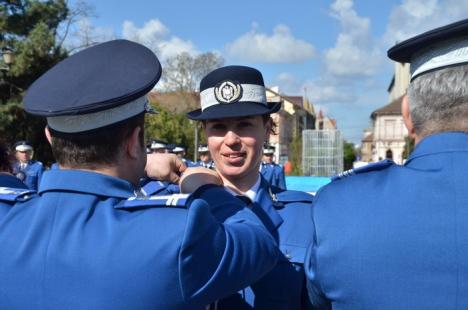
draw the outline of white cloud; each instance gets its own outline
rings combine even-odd
[[[334,81],[327,79],[318,79],[314,80],[310,80],[304,82],[302,87],[306,89],[307,95],[310,100],[314,103],[324,104],[327,103],[350,103],[355,101],[356,99],[355,91],[352,89],[352,85],[350,85],[344,82]]]
[[[314,47],[309,43],[303,40],[295,38],[288,27],[280,24],[274,28],[272,35],[258,32],[254,24],[252,30],[242,35],[232,42],[226,45],[226,53],[233,58],[245,61],[268,63],[301,63],[314,57],[315,51]]]
[[[122,33],[124,38],[141,43],[153,50],[158,56],[162,60],[175,56],[183,52],[186,52],[192,55],[199,53],[198,51],[192,42],[188,40],[184,40],[178,37],[169,35],[170,31],[163,23],[156,19],[152,19],[144,24],[143,27],[139,28],[130,21],[125,21],[123,24],[123,28]]]
[[[299,95],[303,93],[303,90],[301,90],[301,83],[296,79],[294,75],[286,72],[284,72],[277,75],[273,82],[275,84],[270,86],[277,86],[279,87],[279,91],[281,94],[292,95]]]
[[[468,1],[450,0],[403,0],[403,2],[392,10],[384,37],[384,45],[391,46],[398,42],[409,38],[413,36],[440,26],[466,18],[468,10]]]
[[[331,6],[331,15],[340,21],[341,31],[337,38],[334,47],[325,51],[325,65],[327,73],[333,76],[346,78],[347,77],[353,78],[371,76],[378,70],[382,56],[382,53],[378,50],[370,32],[370,19],[359,16],[353,8],[353,0],[336,0]]]

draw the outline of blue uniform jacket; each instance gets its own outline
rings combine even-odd
[[[25,169],[21,169],[18,160],[13,165],[13,174],[19,179],[26,184],[28,188],[33,190],[37,190],[41,180],[42,175],[44,171],[44,167],[42,163],[38,161],[30,160]]]
[[[256,217],[244,204],[220,187],[204,186],[188,197],[179,195],[125,200],[133,194],[133,187],[127,181],[97,173],[72,170],[51,170],[45,172],[37,195],[32,196],[3,192],[0,196],[0,309],[204,309],[204,305],[244,287],[262,276],[275,265],[279,253],[273,239]]]
[[[308,309],[310,305],[307,294],[306,284],[303,266],[307,248],[312,243],[313,227],[311,219],[313,196],[304,192],[292,191],[284,191],[278,188],[272,187],[262,178],[260,187],[254,202],[251,206],[252,210],[261,220],[278,242],[282,255],[275,268],[261,279],[240,292],[218,302],[218,309]]]
[[[318,309],[389,309],[468,309],[468,134],[451,132],[438,134],[426,137],[418,144],[404,166],[384,162],[367,168],[363,171],[358,168],[354,175],[336,180],[319,191],[314,202],[313,218],[315,223],[315,233],[314,242],[309,251],[306,268],[309,281],[311,299]]]
[[[200,160],[196,162],[195,162],[193,166],[193,167],[197,167],[198,166],[207,168],[211,169],[215,169],[215,166],[214,161],[210,161],[209,163],[206,163]]]
[[[286,190],[286,186],[284,170],[282,166],[274,163],[263,163],[262,161],[260,168],[260,172],[267,182],[271,185],[275,187],[277,187],[281,189]]]
[[[19,188],[25,189],[28,188],[24,183],[15,176],[8,173],[0,173],[0,187],[4,187]]]
[[[171,183],[169,182],[164,182],[155,180],[148,178],[144,178],[146,179],[142,179],[140,184],[142,193],[147,196],[156,195],[160,196],[163,195],[167,195],[176,194],[180,193],[180,189],[178,184]]]

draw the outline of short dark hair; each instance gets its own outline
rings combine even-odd
[[[49,128],[51,135],[51,143],[52,151],[58,164],[73,168],[80,168],[95,169],[104,165],[113,165],[116,161],[122,144],[132,133],[137,126],[141,128],[139,139],[143,148],[144,145],[144,112],[138,115],[125,120],[118,123],[91,131],[82,133],[68,134],[54,131],[53,129]]]
[[[270,134],[276,135],[278,134],[277,131],[278,126],[277,125],[271,116],[271,114],[264,114],[266,115],[262,115],[264,124],[266,124],[269,120],[271,125],[270,131]]]

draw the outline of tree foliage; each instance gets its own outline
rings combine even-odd
[[[192,122],[186,117],[185,113],[180,113],[176,114],[171,112],[166,108],[156,103],[154,105],[159,114],[146,117],[145,128],[146,141],[147,143],[153,139],[160,139],[169,143],[180,144],[187,147],[187,158],[192,158],[194,150],[195,128],[198,125],[197,122]]]
[[[224,64],[224,59],[220,56],[214,53],[208,52],[195,56],[191,56],[188,52],[184,52],[176,56],[167,59],[163,67],[162,83],[164,91],[179,92],[193,92],[197,90],[200,80],[207,74],[213,70],[220,67]]]
[[[405,159],[406,160],[414,149],[415,145],[415,143],[414,139],[408,136],[406,136],[405,139],[405,144],[402,156],[404,160]]]
[[[302,169],[302,137],[299,135],[295,135],[295,136],[289,146],[290,150],[290,157],[289,161],[291,162],[292,166],[292,170],[291,175],[301,175],[303,174]]]
[[[75,22],[76,20],[70,20],[71,16],[76,19],[76,10],[69,8],[66,0],[50,0],[46,1],[34,0],[0,0],[0,49],[8,48],[13,50],[15,57],[11,65],[4,64],[3,58],[0,62],[1,73],[0,80],[0,133],[3,139],[10,143],[22,139],[30,140],[35,149],[38,158],[48,163],[53,160],[51,152],[44,136],[45,120],[28,115],[23,110],[21,104],[25,92],[35,80],[51,67],[66,57],[68,53],[63,45],[67,32],[61,31],[61,25]]]
[[[353,168],[353,164],[356,159],[356,155],[355,146],[352,142],[344,141],[343,144],[343,156],[344,166],[344,170],[348,170]]]

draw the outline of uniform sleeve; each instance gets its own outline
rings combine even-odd
[[[314,224],[314,234],[312,242],[308,249],[306,254],[304,268],[307,280],[307,287],[310,300],[312,305],[312,309],[332,309],[330,301],[326,297],[324,293],[320,282],[318,265],[317,258],[317,252],[318,248],[316,228]],[[317,204],[317,199],[314,199],[314,209]]]
[[[255,215],[238,200],[221,188],[206,187],[192,195],[193,199],[189,204],[189,210],[186,229],[179,256],[179,278],[184,299],[192,304],[205,305],[235,292],[258,280],[275,266],[280,253],[274,240]]]

